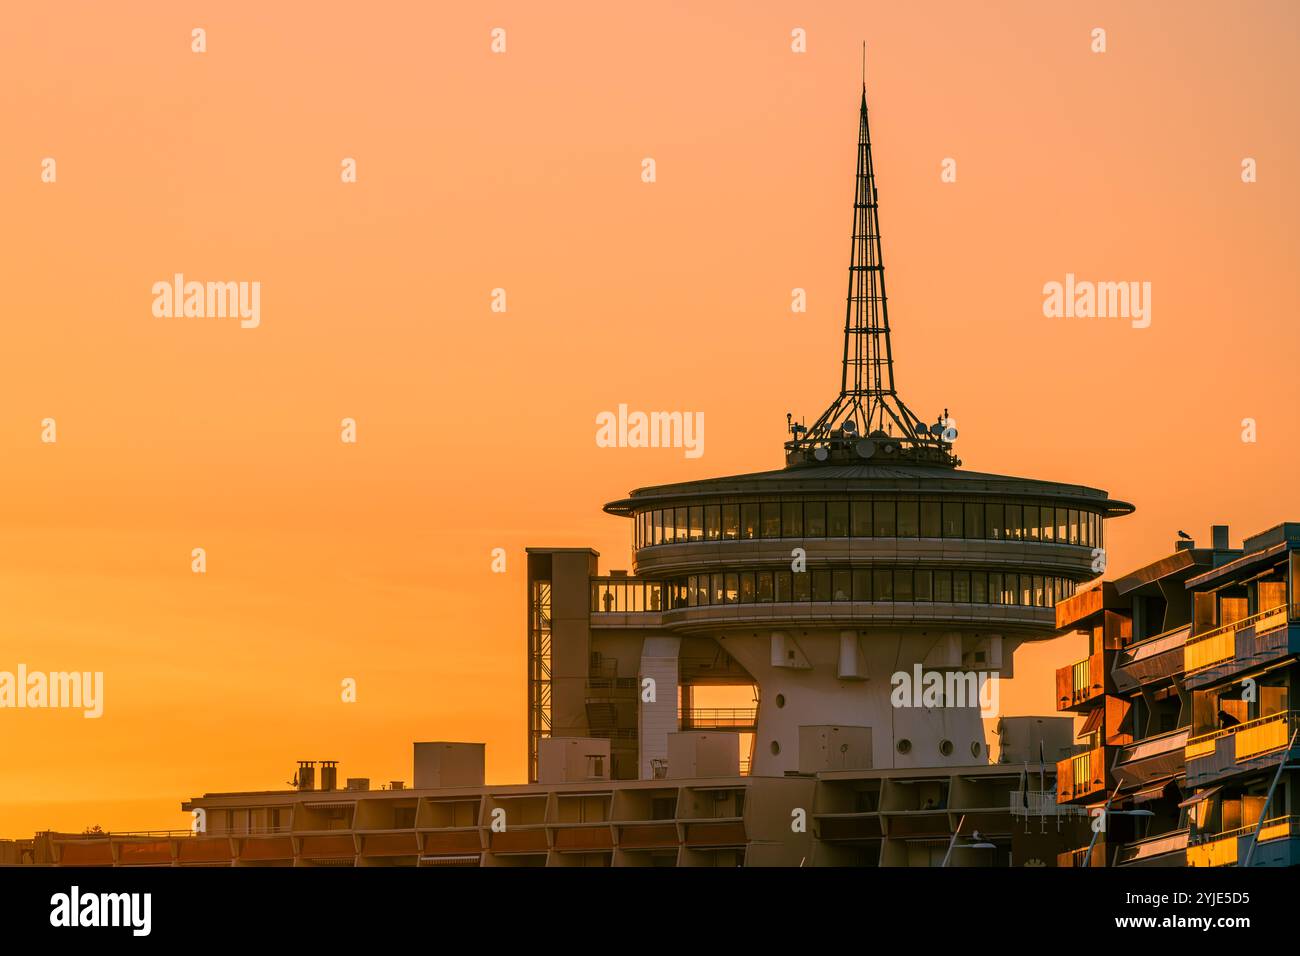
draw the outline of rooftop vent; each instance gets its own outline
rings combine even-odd
[[[299,760],[298,765],[298,770],[292,782],[295,788],[300,791],[311,791],[315,789],[315,761],[307,761]]]

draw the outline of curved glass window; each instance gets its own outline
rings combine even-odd
[[[633,533],[635,548],[707,541],[750,539],[791,539],[855,537],[1036,541],[1096,548],[1103,547],[1103,520],[1100,514],[1080,509],[1005,500],[944,500],[894,496],[886,498],[790,499],[732,503],[708,503],[644,511],[635,515]]]

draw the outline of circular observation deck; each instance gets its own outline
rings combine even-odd
[[[1054,629],[1054,603],[1072,595],[1078,583],[1095,578],[1104,566],[1103,520],[1133,512],[1133,506],[1087,486],[962,471],[940,465],[829,462],[766,472],[643,488],[605,506],[607,512],[634,520],[634,568],[638,578],[654,582],[664,624],[686,631],[808,624],[964,625],[1043,634]]]

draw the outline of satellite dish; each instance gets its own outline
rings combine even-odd
[[[947,430],[948,434],[952,437],[945,437],[944,440],[950,442],[955,440],[958,436],[958,432],[955,427]]]
[[[933,436],[937,437],[943,434],[944,428],[941,423],[934,423],[929,426],[929,433]]]
[[[855,450],[860,458],[868,459],[874,456],[876,449],[875,442],[868,439],[864,439],[856,443]]]
[[[848,435],[852,435],[856,433],[857,429],[856,422],[850,418],[845,421],[842,425],[842,430]]]
[[[814,456],[816,460],[825,462],[828,458],[830,452],[823,446],[819,446],[814,451]]]

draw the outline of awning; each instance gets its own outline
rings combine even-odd
[[[1092,709],[1087,716],[1083,725],[1077,736],[1089,735],[1098,730],[1101,726],[1104,712],[1104,708],[1099,706]]]
[[[1164,798],[1175,783],[1172,777],[1150,785],[1132,794],[1131,799],[1137,804],[1152,802]]]
[[[1222,788],[1221,786],[1215,786],[1199,792],[1178,804],[1180,809],[1189,807],[1207,799],[1211,798],[1219,792]]]

